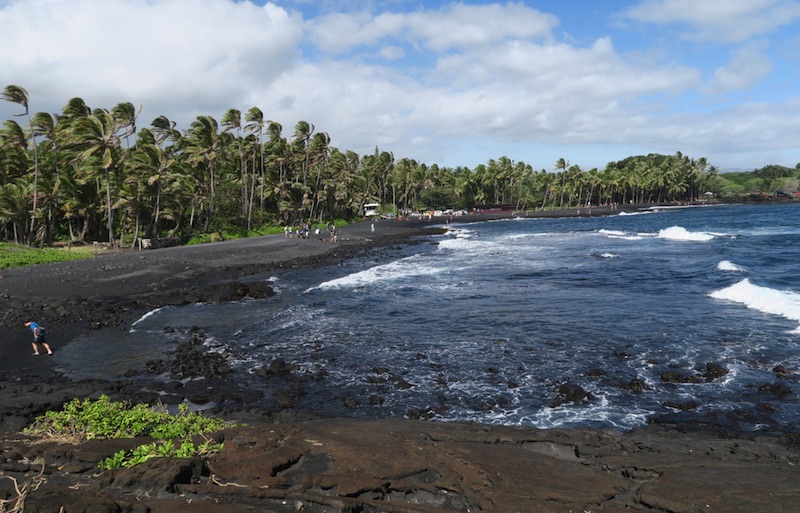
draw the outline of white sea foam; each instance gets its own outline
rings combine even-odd
[[[772,289],[752,284],[748,279],[744,279],[739,282],[726,288],[715,291],[710,294],[711,298],[733,301],[744,305],[748,308],[772,315],[778,315],[788,319],[800,322],[800,293],[789,291]],[[800,334],[800,326],[792,332]]]
[[[451,228],[448,230],[448,234],[456,238],[469,238],[475,235],[474,230],[463,228]]]
[[[441,238],[438,242],[439,249],[452,249],[463,250],[468,248],[476,242],[473,239],[475,231],[464,228],[451,228],[445,237]]]
[[[646,425],[648,419],[655,411],[611,404],[605,397],[599,397],[594,404],[586,406],[564,405],[556,407],[544,407],[539,411],[523,420],[522,424],[527,425],[531,424],[542,429],[546,429],[570,427],[595,423],[609,425],[619,429],[628,429],[638,426]]]
[[[382,282],[398,280],[412,277],[438,274],[443,270],[439,268],[430,267],[416,263],[417,257],[413,256],[407,258],[374,267],[339,278],[325,282],[306,291],[317,289],[356,288],[372,285]]]
[[[643,237],[643,235],[616,230],[600,229],[598,233],[605,236],[609,238],[628,240],[641,240]]]
[[[589,255],[592,257],[607,259],[617,258],[618,256],[619,255],[613,253],[607,252],[598,253],[593,251]]]
[[[144,321],[148,318],[154,315],[163,309],[165,307],[160,307],[146,313],[141,317],[132,323],[131,327],[129,331],[131,332],[135,332],[136,331],[135,326],[140,323]]]
[[[673,227],[666,228],[659,231],[658,237],[663,239],[681,241],[705,242],[714,239],[714,235],[704,232],[688,232],[685,228],[678,226],[671,226]]]
[[[658,212],[654,210],[649,210],[647,211],[625,212],[626,211],[620,212],[619,212],[618,216],[635,216],[652,214]]]
[[[723,260],[718,263],[717,269],[721,271],[740,272],[744,272],[744,268],[731,262],[727,260]]]
[[[449,238],[439,241],[438,246],[439,249],[456,250],[465,250],[474,247],[476,243],[468,237],[457,237],[453,238]]]
[[[601,234],[612,236],[616,236],[620,237],[629,235],[626,232],[617,230],[600,229],[598,232]]]

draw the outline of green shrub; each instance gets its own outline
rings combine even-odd
[[[121,451],[99,463],[100,467],[105,469],[133,466],[152,457],[179,457],[183,458],[209,454],[221,450],[222,444],[207,439],[197,446],[189,439],[194,436],[217,431],[234,425],[223,420],[188,412],[188,405],[180,404],[178,415],[171,415],[162,408],[153,408],[146,404],[132,405],[128,403],[112,401],[104,395],[95,401],[88,399],[75,399],[65,404],[61,411],[50,411],[37,418],[24,432],[35,434],[69,438],[78,442],[98,438],[129,438],[146,436],[163,441],[142,445],[131,451]],[[183,440],[176,448],[174,440]]]
[[[112,456],[105,459],[97,465],[101,468],[106,470],[123,467],[128,468],[144,462],[153,457],[165,457],[188,458],[196,456],[203,456],[212,454],[222,449],[222,444],[207,440],[198,445],[188,440],[183,440],[180,446],[176,447],[172,440],[166,440],[159,443],[155,442],[141,445],[131,451],[119,451]]]

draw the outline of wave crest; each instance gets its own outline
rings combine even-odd
[[[658,237],[663,239],[681,241],[685,241],[704,242],[709,241],[715,238],[713,234],[702,232],[691,232],[680,226],[672,226],[659,231]]]
[[[772,289],[752,284],[748,279],[744,279],[739,282],[726,288],[715,291],[710,294],[711,298],[727,300],[742,304],[749,308],[768,314],[781,316],[788,319],[800,322],[800,294],[795,292]],[[793,332],[800,333],[800,326]]]

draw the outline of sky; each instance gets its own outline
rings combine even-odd
[[[28,90],[30,111],[58,114],[71,98],[80,97],[92,108],[111,108],[125,101],[141,107],[137,126],[146,127],[158,116],[168,116],[182,132],[201,114],[220,120],[228,109],[262,109],[265,119],[281,123],[284,137],[290,138],[298,121],[307,121],[331,137],[331,146],[365,155],[378,150],[431,165],[473,167],[501,157],[551,171],[560,157],[586,170],[634,155],[682,153],[693,158],[705,157],[722,170],[750,170],[772,164],[794,167],[800,160],[800,0],[558,0],[491,2],[478,1],[370,0],[0,0],[0,88],[14,84]],[[21,106],[0,101],[0,121],[11,119],[24,123]]]

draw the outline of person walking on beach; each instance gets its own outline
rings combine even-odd
[[[30,321],[25,323],[25,326],[29,327],[33,334],[34,340],[33,338],[32,346],[34,351],[34,355],[39,355],[39,349],[38,344],[41,344],[46,350],[48,355],[52,355],[53,353],[45,338],[45,328],[32,321]]]

